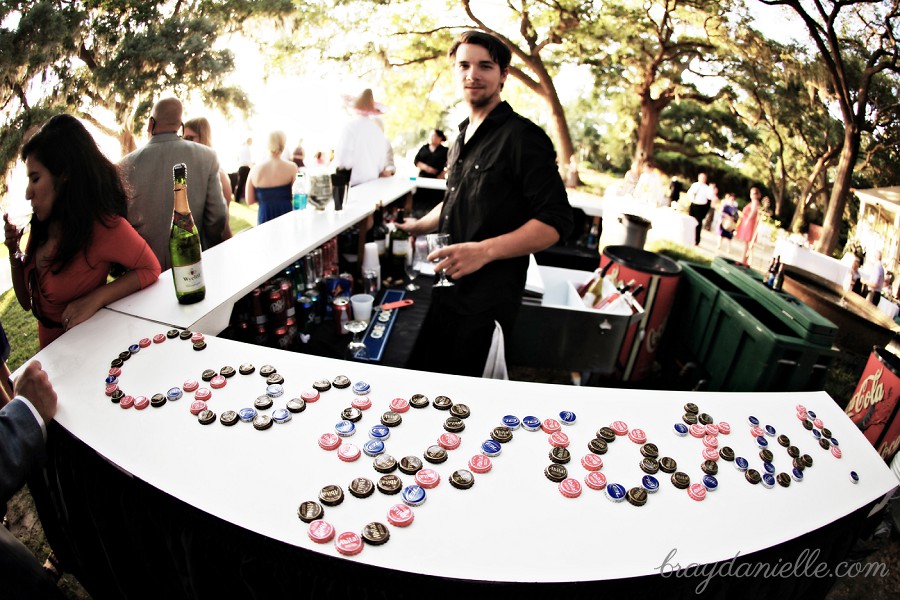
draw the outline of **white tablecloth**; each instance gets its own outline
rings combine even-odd
[[[877,307],[879,311],[886,315],[888,318],[893,319],[897,316],[900,311],[900,307],[896,304],[882,297]]]
[[[797,245],[787,240],[780,240],[775,244],[774,255],[779,256],[782,263],[814,274],[839,286],[843,286],[849,271],[849,267],[839,260]]]
[[[628,196],[605,197],[602,203],[603,229],[603,235],[604,245],[621,244],[625,238],[625,227],[618,220],[621,215],[626,214],[639,216],[651,222],[651,227],[648,233],[648,240],[667,240],[688,247],[694,246],[696,222],[694,218],[673,208],[652,206]]]

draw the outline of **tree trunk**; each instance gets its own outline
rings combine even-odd
[[[860,137],[859,132],[849,125],[845,125],[845,134],[826,213],[823,224],[823,234],[816,244],[815,250],[819,252],[830,256],[835,250],[839,240],[840,231],[843,223],[844,210],[853,172],[858,155]]]
[[[122,157],[134,151],[137,147],[133,133],[126,127],[124,127],[120,130],[118,135]]]
[[[571,158],[575,153],[573,144],[567,122],[566,115],[555,89],[553,89],[552,94],[544,97],[550,107],[554,127],[559,150],[558,155],[558,163],[560,167],[564,167],[568,165]]]
[[[641,97],[641,115],[638,130],[638,138],[632,163],[632,170],[636,173],[641,173],[645,162],[652,159],[656,134],[658,129],[660,114],[665,105],[661,105],[651,97],[649,93],[643,93]]]

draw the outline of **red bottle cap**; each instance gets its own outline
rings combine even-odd
[[[570,442],[568,436],[560,431],[558,431],[551,434],[548,439],[549,443],[553,446],[567,448]]]
[[[393,412],[400,413],[407,412],[410,407],[409,401],[404,398],[398,397],[391,400],[390,404],[390,408]]]
[[[150,338],[145,338],[140,339],[138,344],[140,348],[145,348],[149,347],[152,343]]]
[[[152,339],[154,343],[159,344],[165,342],[167,338],[165,334],[161,333],[154,335]]]
[[[575,498],[581,495],[582,487],[578,480],[573,478],[568,478],[559,483],[558,488],[562,495],[569,498]]]
[[[715,424],[711,423],[705,426],[707,435],[711,435],[714,436],[718,435],[719,431],[719,427]]]
[[[134,404],[134,397],[129,395],[124,395],[120,400],[119,404],[122,409],[126,409],[131,408]]]
[[[138,410],[142,410],[146,408],[150,404],[150,400],[145,396],[137,396],[134,401],[134,408]]]
[[[723,435],[727,435],[731,433],[731,429],[730,425],[726,422],[720,422],[717,424],[719,433]]]
[[[699,483],[695,483],[690,485],[688,489],[688,494],[693,500],[700,501],[704,500],[706,496],[707,492],[706,487]]]
[[[705,461],[706,460],[717,461],[720,455],[716,448],[705,447],[702,454]]]
[[[581,459],[581,463],[584,468],[589,471],[599,471],[603,466],[603,462],[601,457],[595,454],[591,453],[586,455]]]
[[[626,423],[622,421],[618,420],[610,424],[610,428],[614,431],[616,435],[621,436],[625,436],[628,432],[628,427]]]
[[[111,367],[109,370],[109,375],[114,377],[118,377],[122,374],[121,368],[117,367]]]
[[[469,459],[468,465],[473,472],[481,474],[489,472],[492,467],[492,462],[490,458],[482,454],[478,454]]]
[[[546,433],[551,434],[560,431],[561,425],[557,420],[550,418],[544,420],[541,424],[541,429]]]
[[[816,428],[822,429],[824,425],[824,424],[821,418],[818,418],[814,419],[813,423]]]
[[[437,441],[440,446],[448,450],[453,450],[459,447],[461,443],[461,438],[457,435],[453,433],[447,433],[440,435]]]
[[[341,444],[341,438],[337,435],[333,433],[326,433],[319,437],[318,442],[319,446],[326,450],[334,450],[338,448]]]
[[[758,426],[754,426],[750,428],[750,430],[751,435],[755,438],[760,437],[764,437],[765,433],[764,429]]]
[[[389,509],[387,517],[388,522],[398,527],[405,527],[411,524],[414,519],[414,512],[410,507],[404,504],[395,504]]]
[[[321,394],[317,390],[311,389],[313,390],[306,390],[301,393],[301,398],[307,403],[313,403],[319,400]]]
[[[416,472],[415,477],[417,484],[426,489],[431,489],[437,486],[440,481],[440,475],[434,469],[424,468]]]
[[[717,448],[718,444],[717,436],[707,435],[703,439],[704,445],[708,448]]]
[[[635,443],[640,444],[646,443],[647,439],[646,433],[642,429],[635,428],[630,431],[628,435],[630,440]]]
[[[215,389],[221,389],[226,385],[227,381],[225,377],[221,375],[216,375],[209,382],[211,387]]]
[[[204,334],[200,332],[196,332],[191,336],[190,340],[191,338],[192,343],[196,343],[204,340],[205,338]]]
[[[207,409],[207,405],[205,401],[201,400],[194,400],[190,406],[190,410],[191,414],[196,415],[203,411]]]
[[[199,387],[199,381],[191,379],[184,382],[182,387],[185,392],[191,392],[196,391]]]
[[[593,471],[588,473],[585,477],[584,482],[590,488],[596,490],[602,490],[606,487],[607,481],[605,475],[597,471]]]
[[[352,406],[360,410],[366,410],[372,406],[372,403],[368,396],[355,396],[351,403]]]
[[[112,396],[113,393],[118,389],[118,385],[116,384],[107,384],[105,390],[105,394],[108,396]]]
[[[352,444],[342,444],[338,450],[338,455],[339,459],[345,462],[353,462],[360,458],[361,452],[359,448]]]
[[[332,525],[325,521],[321,520],[315,520],[310,523],[308,530],[308,535],[313,542],[320,543],[326,543],[333,539],[335,531]]]
[[[689,432],[692,437],[699,438],[706,436],[706,430],[705,425],[697,423],[690,425]]]
[[[363,550],[363,542],[360,536],[353,532],[344,532],[337,536],[335,540],[335,546],[338,552],[344,555],[350,556],[358,554]]]
[[[834,457],[840,459],[842,456],[842,450],[837,446],[832,445],[830,449],[831,452]]]
[[[208,401],[211,397],[211,391],[207,388],[201,387],[196,390],[195,395],[195,400]]]

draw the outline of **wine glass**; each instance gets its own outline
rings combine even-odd
[[[433,234],[428,234],[427,238],[429,254],[450,245],[450,235],[446,233],[435,233]],[[433,285],[436,287],[446,287],[456,285],[447,279],[444,270],[441,270],[439,274],[439,280]],[[436,259],[432,261],[435,265],[443,259]]]
[[[352,360],[363,361],[368,360],[368,353],[367,346],[360,340],[360,333],[366,330],[368,323],[364,321],[356,320],[352,320],[345,323],[346,330],[352,333],[353,337],[347,348],[348,357]]]
[[[10,223],[17,229],[19,236],[17,241],[16,250],[13,256],[16,260],[24,260],[26,255],[21,249],[22,238],[28,234],[33,213],[33,209],[30,201],[26,200],[8,200],[3,202],[2,209]]]
[[[414,281],[417,276],[420,269],[421,257],[416,256],[417,246],[415,238],[409,237],[409,246],[406,257],[406,261],[404,265],[406,275],[409,282],[405,289],[408,291],[414,291],[420,289],[420,286],[416,285]]]

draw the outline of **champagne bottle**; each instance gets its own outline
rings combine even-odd
[[[173,166],[174,198],[174,207],[169,246],[176,296],[180,304],[190,304],[204,300],[206,290],[202,270],[200,239],[192,217],[188,201],[186,166],[183,162]]]

